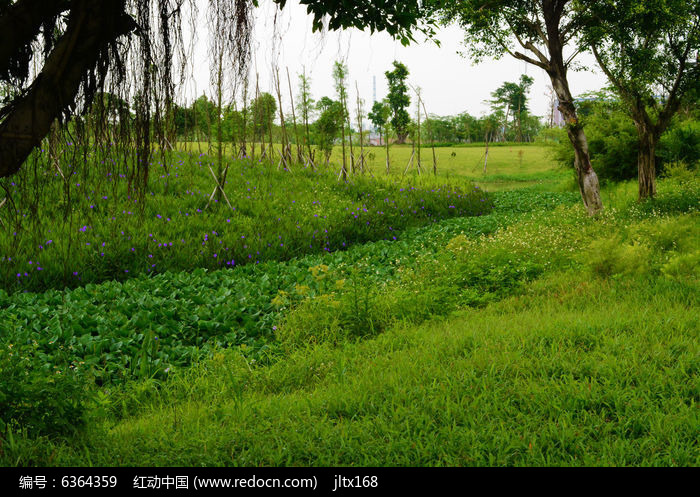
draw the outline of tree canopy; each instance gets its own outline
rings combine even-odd
[[[406,109],[410,104],[410,98],[408,94],[408,88],[406,80],[409,73],[407,67],[399,61],[393,61],[394,70],[385,72],[389,89],[387,98],[391,111],[391,124],[396,134],[398,143],[404,143],[409,132],[408,128],[411,121],[410,117]]]
[[[581,0],[577,5],[584,41],[590,47],[599,65],[610,81],[636,126],[639,140],[638,174],[640,199],[655,195],[655,150],[661,136],[682,104],[700,88],[700,68],[698,62],[698,53],[700,49],[700,0],[659,0],[652,2],[640,0]]]

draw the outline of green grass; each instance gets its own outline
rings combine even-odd
[[[223,353],[171,383],[164,391],[150,395],[134,416],[94,427],[72,444],[41,448],[39,459],[22,463],[83,464],[108,465],[369,465],[698,465],[698,370],[697,315],[689,314],[687,306],[699,303],[689,287],[679,296],[679,288],[666,283],[640,282],[636,284],[599,281],[569,275],[549,278],[530,288],[527,298],[511,298],[482,310],[467,309],[446,319],[417,326],[398,326],[373,340],[333,347],[327,344],[300,351],[271,367],[250,370],[237,354]]]
[[[209,157],[186,153],[167,154],[165,162],[153,161],[149,186],[142,197],[129,189],[128,175],[115,160],[114,151],[99,149],[80,165],[67,153],[61,167],[72,173],[67,184],[54,169],[48,155],[37,153],[19,176],[3,180],[12,203],[0,211],[0,285],[7,291],[31,291],[78,286],[112,280],[124,281],[134,276],[204,268],[212,270],[273,260],[278,261],[315,253],[342,250],[354,244],[393,238],[396,231],[450,217],[488,213],[492,205],[484,192],[465,180],[440,178],[427,181],[393,178],[354,177],[347,183],[338,182],[333,172],[302,169],[292,172],[279,171],[272,165],[251,160],[225,160],[230,167],[225,187],[231,206],[222,198],[206,207],[215,183],[208,168],[217,169]]]
[[[444,179],[464,179],[472,181],[488,191],[509,190],[525,186],[542,191],[559,191],[572,188],[572,172],[561,167],[551,158],[550,147],[539,144],[491,144],[486,173],[484,173],[484,157],[485,149],[483,144],[469,144],[472,146],[435,147],[438,176]],[[404,173],[412,177],[418,176],[415,165],[416,157],[411,168],[407,169],[413,150],[411,145],[390,145],[390,177],[403,177]],[[370,172],[377,177],[386,176],[386,155],[384,147],[364,147]],[[425,145],[421,150],[422,176],[433,176],[433,160],[432,149]],[[342,147],[335,146],[330,159],[330,168],[339,174],[342,162]],[[208,151],[208,144],[200,143],[183,143],[183,149],[199,153]],[[349,146],[346,146],[347,167],[350,168],[350,157]],[[316,151],[317,162],[322,165],[321,153]],[[359,157],[359,147],[354,146],[355,157]],[[224,151],[233,151],[229,145]],[[260,145],[256,150],[259,157]]]
[[[0,464],[9,465],[276,465],[576,465],[697,466],[700,462],[699,299],[700,291],[700,182],[695,172],[685,170],[659,182],[657,199],[639,203],[634,182],[603,187],[604,212],[593,219],[586,215],[568,173],[555,168],[538,145],[518,147],[508,145],[491,148],[488,174],[483,175],[479,147],[439,148],[439,174],[383,174],[383,150],[376,149],[374,177],[358,175],[346,184],[336,182],[337,171],[280,171],[256,160],[234,161],[226,189],[237,211],[218,203],[210,212],[202,209],[210,190],[206,157],[183,152],[167,165],[156,162],[146,199],[127,197],[125,180],[110,181],[99,151],[75,169],[71,210],[63,223],[65,186],[60,178],[38,175],[43,158],[5,185],[21,209],[3,211],[0,319]],[[407,161],[411,147],[393,147],[393,161]],[[33,275],[15,280],[15,270]],[[42,204],[58,206],[55,210],[37,210]]]
[[[700,260],[697,179],[683,185],[670,179],[659,184],[659,198],[643,204],[621,199],[596,219],[586,217],[575,194],[548,194],[524,191],[495,194],[495,210],[487,216],[449,219],[407,232],[396,241],[380,241],[280,265],[254,266],[218,273],[211,285],[219,289],[235,283],[235,275],[285,275],[286,286],[277,283],[259,302],[277,317],[268,323],[268,354],[253,354],[248,342],[222,348],[215,343],[193,366],[176,368],[167,378],[132,380],[97,389],[87,386],[81,413],[84,423],[75,431],[36,432],[29,423],[9,423],[0,455],[3,464],[44,465],[649,465],[695,466],[700,462],[698,439],[700,388],[698,326]],[[177,275],[162,275],[162,279],[140,280],[131,286],[135,298],[143,300],[146,293],[168,288]],[[196,313],[207,306],[206,299],[189,307]],[[249,295],[265,287],[251,280]]]

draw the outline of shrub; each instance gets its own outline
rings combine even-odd
[[[689,165],[691,168],[695,167],[700,159],[700,123],[695,121],[686,121],[671,127],[661,138],[657,151],[657,155],[661,158],[666,168],[670,167],[679,162]]]
[[[585,260],[593,272],[598,275],[604,277],[609,277],[618,274],[642,275],[650,270],[650,249],[644,245],[623,243],[622,238],[616,235],[612,237],[600,239],[591,243],[589,251],[585,256]]]
[[[69,368],[67,371],[45,369],[37,352],[38,348],[37,344],[5,343],[0,348],[0,433],[8,429],[15,431],[17,428],[33,435],[52,434],[63,434],[71,432],[82,425],[85,410],[86,386],[83,380]]]
[[[580,118],[587,136],[592,165],[601,181],[620,181],[638,178],[637,158],[639,149],[637,132],[632,120],[619,106],[615,101],[601,99],[594,101],[587,101],[586,111],[581,113]],[[656,151],[657,169],[664,170],[679,162],[684,162],[693,168],[700,159],[700,123],[693,121],[674,121],[661,138]],[[551,157],[564,167],[574,168],[574,152],[564,129],[548,131],[546,136],[551,142]]]
[[[673,279],[680,280],[688,278],[693,279],[700,277],[700,250],[696,250],[692,252],[684,254],[679,254],[671,258],[667,263],[663,265],[661,270],[664,275]]]

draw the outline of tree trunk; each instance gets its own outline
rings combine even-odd
[[[123,10],[123,1],[110,0],[98,2],[74,2],[67,29],[47,59],[42,70],[25,94],[14,101],[10,112],[0,125],[0,177],[5,177],[15,173],[32,151],[48,133],[52,122],[74,101],[81,83],[88,72],[94,68],[99,58],[117,38],[132,31],[137,25]]]
[[[648,198],[654,197],[656,193],[655,180],[655,151],[658,140],[654,134],[645,128],[638,127],[639,139],[638,168],[638,177],[639,199],[642,200]]]
[[[390,166],[389,145],[389,132],[388,127],[385,128],[384,137],[384,141],[386,156],[386,174],[389,175],[390,173]],[[380,140],[381,142],[381,137]]]
[[[7,74],[11,72],[12,59],[23,51],[23,47],[30,44],[39,32],[43,24],[71,7],[69,0],[21,0],[9,6],[0,19],[0,74]]]
[[[587,140],[583,127],[578,119],[572,96],[565,78],[554,72],[549,73],[555,91],[559,100],[559,109],[562,113],[566,122],[567,133],[575,152],[575,159],[574,163],[577,181],[584,205],[589,215],[593,216],[602,210],[603,206],[600,196],[600,188],[598,178],[592,167],[589,154]]]
[[[489,150],[489,132],[487,131],[485,135],[485,156],[484,163],[483,174],[486,174]]]

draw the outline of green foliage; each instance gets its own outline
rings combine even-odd
[[[662,266],[661,271],[667,277],[677,280],[684,281],[693,280],[697,281],[700,277],[700,249],[689,253],[682,253],[675,255],[669,259],[669,261]]]
[[[649,272],[649,249],[643,245],[639,245],[623,243],[619,237],[612,237],[608,239],[597,240],[592,243],[586,256],[587,261],[594,273],[600,276],[607,277],[618,274],[640,275]]]
[[[59,366],[52,363],[52,358],[68,353],[62,345],[57,345],[48,351],[36,341],[23,334],[8,333],[8,326],[13,326],[13,320],[3,318],[3,335],[0,341],[0,440],[9,431],[21,431],[32,436],[43,435],[65,435],[81,428],[88,402],[87,381],[74,370],[78,363],[63,363]]]
[[[82,168],[71,168],[67,160],[60,167],[75,171],[69,211],[63,204],[65,184],[59,175],[36,178],[30,169],[18,176],[4,182],[19,210],[0,209],[5,230],[0,233],[0,280],[6,290],[40,290],[76,286],[113,279],[123,281],[134,276],[159,274],[201,268],[218,269],[273,260],[285,260],[306,254],[346,249],[353,244],[393,237],[393,231],[467,213],[482,214],[491,210],[484,192],[465,192],[464,180],[446,189],[438,180],[424,186],[410,187],[407,182],[357,177],[347,184],[338,184],[335,171],[302,169],[290,174],[258,161],[225,159],[229,166],[229,179],[225,188],[233,209],[218,201],[204,210],[213,185],[209,169],[214,162],[203,154],[174,153],[167,156],[167,163],[154,166],[155,174],[143,204],[130,198],[127,179],[105,171],[100,153],[96,153]],[[35,201],[61,208],[37,212]],[[41,196],[33,197],[40,187]]]
[[[277,103],[274,97],[270,94],[266,92],[262,92],[259,96],[252,101],[250,105],[250,113],[252,124],[253,136],[255,140],[260,142],[264,141],[271,132],[277,108]]]
[[[325,29],[337,30],[352,27],[362,30],[379,31],[384,31],[405,45],[413,41],[412,31],[417,29],[428,35],[433,34],[432,22],[425,17],[424,6],[418,0],[404,0],[400,1],[386,0],[364,0],[349,2],[306,0],[301,0],[300,3],[307,6],[308,13],[314,15],[313,30],[318,31]],[[275,0],[276,3],[282,6],[286,5],[286,0]]]
[[[487,216],[450,219],[408,232],[396,242],[381,241],[291,263],[232,270],[284,280],[284,285],[252,283],[250,296],[229,298],[226,304],[247,302],[258,288],[273,291],[265,298],[280,316],[274,335],[284,346],[270,361],[259,361],[246,347],[217,348],[190,368],[179,368],[164,382],[134,382],[96,400],[95,424],[77,437],[46,439],[21,434],[3,444],[0,461],[36,465],[124,464],[295,465],[694,465],[696,461],[698,350],[698,232],[697,190],[686,191],[697,203],[683,216],[666,211],[655,201],[610,207],[593,220],[577,205],[576,195],[520,191],[495,194],[496,209]],[[207,281],[198,292],[243,286],[218,272],[220,279]],[[659,200],[679,186],[663,180],[659,186]],[[128,289],[130,294],[147,295],[149,290]],[[167,274],[158,284],[179,276]],[[168,288],[162,295],[180,297]]]
[[[389,127],[388,127],[391,110],[387,101],[375,101],[372,108],[368,115],[368,117],[377,130],[384,134],[384,139],[388,140]]]
[[[511,115],[513,116],[513,121],[518,124],[515,130],[510,130],[512,135],[516,136],[518,141],[522,141],[523,132],[522,125],[523,120],[528,116],[527,94],[534,81],[533,78],[524,74],[520,76],[520,83],[505,82],[491,94],[493,98],[491,102],[492,108],[499,111],[505,110],[505,116],[503,127],[503,134],[507,133],[508,120]]]
[[[637,132],[631,119],[620,111],[607,111],[601,110],[585,118],[585,129],[589,144],[589,150],[594,167],[600,179],[616,181],[637,178],[637,167],[638,141]]]
[[[633,117],[646,107],[656,110],[648,115],[653,126],[660,125],[662,131],[674,113],[676,104],[684,99],[684,94],[694,92],[698,87],[698,70],[695,58],[700,45],[700,33],[697,28],[700,14],[697,0],[664,0],[653,2],[638,0],[615,0],[591,1],[583,0],[574,4],[578,14],[585,43],[595,48],[597,60],[602,66],[625,105],[626,109]],[[667,100],[658,105],[658,87],[667,88]]]
[[[666,133],[661,137],[657,152],[666,169],[670,167],[675,163],[681,162],[694,169],[700,161],[700,122],[692,120],[686,121],[674,122]]]
[[[391,125],[397,136],[398,143],[404,143],[408,134],[408,127],[411,120],[407,110],[410,104],[410,98],[408,94],[408,87],[406,81],[408,74],[408,70],[405,65],[397,61],[393,61],[394,71],[386,71],[385,74],[388,83],[389,91],[387,98],[391,111]]]
[[[588,139],[589,151],[594,168],[600,179],[604,181],[620,181],[638,178],[639,137],[633,121],[623,109],[619,100],[612,99],[605,93],[581,98],[577,103],[586,135]],[[681,161],[693,165],[700,157],[700,127],[696,121],[674,121],[662,136],[657,149],[657,169],[662,170],[676,162]],[[553,129],[548,131],[552,151],[552,157],[563,166],[573,168],[574,153],[564,129]]]
[[[314,122],[313,126],[315,141],[317,148],[323,152],[326,161],[327,163],[332,152],[335,142],[339,135],[342,128],[345,124],[345,119],[346,113],[342,103],[331,99],[327,97],[322,97],[317,104],[317,108],[320,113],[319,118]]]

